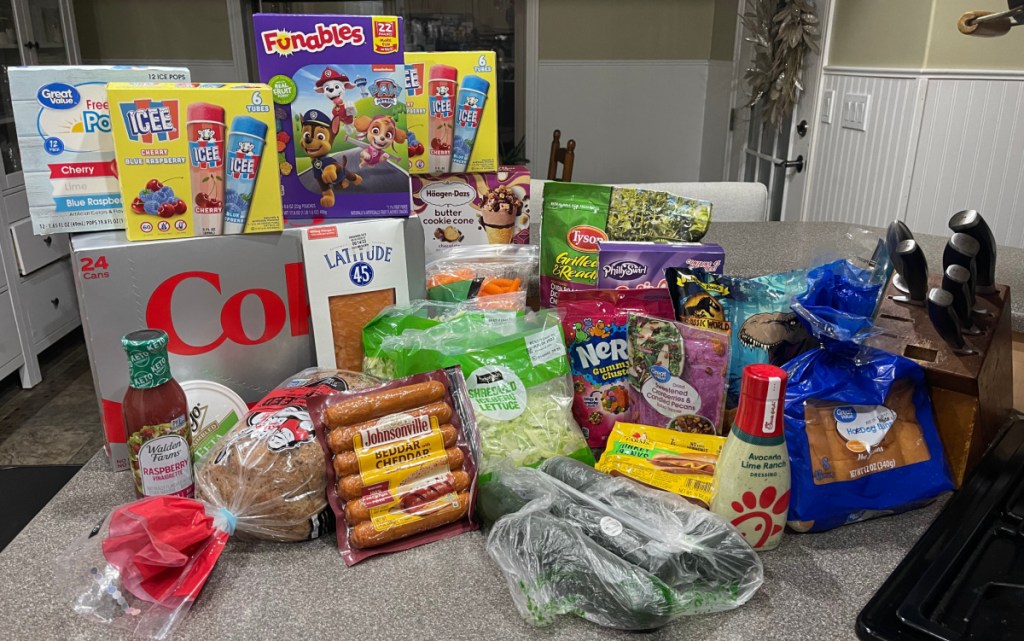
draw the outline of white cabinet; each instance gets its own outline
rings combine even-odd
[[[22,386],[30,388],[41,381],[38,353],[80,324],[71,268],[67,235],[34,236],[31,229],[11,104],[10,87],[6,71],[9,66],[78,64],[79,59],[71,0],[0,0],[0,379],[20,368]]]

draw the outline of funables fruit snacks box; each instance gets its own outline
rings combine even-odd
[[[497,172],[456,174],[437,176],[413,176],[413,210],[423,225],[426,260],[429,262],[446,255],[450,249],[463,246],[493,244],[530,244],[530,173],[525,166],[501,166]]]
[[[29,206],[34,233],[41,235],[60,232],[77,232],[124,228],[125,218],[118,183],[106,85],[116,81],[190,81],[189,69],[176,67],[38,66],[9,68],[10,90]]]
[[[271,85],[275,104],[277,165],[281,175],[284,218],[337,218],[409,216],[410,186],[406,138],[406,101],[402,19],[390,16],[258,14],[253,17],[260,80]]]
[[[282,225],[279,177],[272,163],[266,168],[262,160],[275,132],[269,87],[257,84],[111,83],[108,87],[115,146],[119,167],[119,180],[126,218],[125,230],[129,240],[146,240],[281,231]]]
[[[421,174],[493,172],[498,168],[497,120],[497,89],[494,51],[477,51],[473,52],[410,52],[406,54],[406,87],[408,94],[408,144],[411,174]]]

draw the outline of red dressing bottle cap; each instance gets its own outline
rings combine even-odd
[[[783,369],[769,364],[756,364],[745,367],[742,374],[740,399],[735,420],[734,427],[752,436],[773,439],[783,437],[783,416],[787,375]]]

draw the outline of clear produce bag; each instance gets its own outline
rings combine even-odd
[[[168,637],[187,614],[217,561],[229,536],[234,532],[235,518],[229,513],[195,500],[168,496],[146,498],[117,508],[85,538],[66,552],[60,560],[73,601],[72,607],[76,613],[144,638],[163,639]]]
[[[537,469],[504,469],[482,489],[477,508],[486,520],[495,520],[487,540],[487,551],[504,573],[515,604],[524,618],[538,626],[548,625],[561,614],[575,614],[605,627],[629,630],[656,629],[681,616],[730,610],[748,601],[763,583],[763,567],[758,556],[726,520],[673,494],[648,488],[626,478],[607,476],[575,460],[560,457],[549,459]]]

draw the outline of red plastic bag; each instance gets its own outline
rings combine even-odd
[[[225,510],[209,507],[196,500],[170,496],[145,498],[117,508],[90,534],[84,546],[71,549],[63,561],[73,569],[74,610],[78,613],[125,630],[136,636],[163,639],[169,636],[191,607],[207,580],[234,528],[235,518]]]

